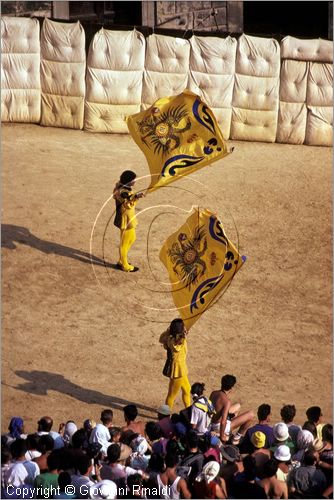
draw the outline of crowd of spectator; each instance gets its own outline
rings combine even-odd
[[[103,409],[99,423],[87,419],[79,426],[72,420],[59,426],[58,432],[53,431],[53,419],[45,415],[38,421],[36,432],[26,435],[21,417],[12,417],[9,426],[9,433],[2,435],[1,482],[1,498],[89,498],[93,499],[110,498],[161,498],[165,499],[192,498],[257,498],[333,498],[333,442],[332,425],[323,421],[321,409],[316,405],[308,408],[304,425],[295,424],[296,409],[294,405],[284,405],[280,410],[281,421],[273,424],[271,420],[271,408],[269,404],[261,404],[257,410],[257,421],[254,425],[255,415],[251,412],[241,412],[240,404],[231,402],[230,395],[235,377],[226,374],[222,379],[221,389],[206,397],[204,383],[196,383],[191,386],[192,405],[176,414],[165,404],[158,408],[156,420],[145,422],[139,419],[137,406],[131,403],[123,408],[124,420],[123,426],[114,426],[112,409]]]

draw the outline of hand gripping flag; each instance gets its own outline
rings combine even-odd
[[[151,174],[151,182],[149,190],[157,189],[193,172],[222,158],[231,152],[224,139],[212,111],[208,107],[197,95],[186,89],[181,95],[162,98],[158,100],[147,110],[127,117],[128,129],[134,140],[145,155],[148,162]]]
[[[161,249],[159,257],[167,269],[172,288],[173,301],[185,323],[186,327],[190,328],[208,308],[214,304],[228,284],[242,265],[246,258],[240,255],[238,251],[225,234],[221,221],[212,213],[208,210],[195,209],[184,224],[166,240]]]

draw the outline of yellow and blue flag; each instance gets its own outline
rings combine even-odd
[[[160,251],[160,259],[167,269],[171,283],[173,300],[187,328],[191,327],[207,309],[213,305],[226,287],[231,281],[246,259],[226,236],[222,223],[213,213],[208,210],[195,209],[184,224],[166,240]]]
[[[229,149],[212,111],[198,96],[188,90],[184,90],[184,92],[176,96],[160,98],[149,109],[127,117],[127,123],[130,134],[136,143],[145,155],[148,162],[151,174],[151,182],[149,190],[157,189],[218,160],[229,154],[233,150]]]

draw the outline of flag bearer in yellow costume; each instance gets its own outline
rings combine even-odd
[[[131,188],[135,185],[136,174],[130,170],[126,170],[121,174],[119,182],[116,183],[113,193],[113,197],[116,203],[116,212],[114,221],[114,225],[119,228],[121,232],[120,237],[119,259],[118,266],[125,272],[133,272],[138,271],[138,268],[128,263],[128,253],[136,238],[136,231],[137,221],[135,211],[135,206],[138,200],[145,195],[142,193],[133,193]]]
[[[160,336],[160,341],[167,351],[167,358],[163,373],[166,376],[170,378],[168,393],[166,399],[166,403],[172,410],[178,392],[181,390],[183,403],[186,408],[191,405],[191,387],[188,378],[188,369],[186,364],[187,348],[187,335],[188,333],[182,319],[174,319],[171,323],[169,328]]]

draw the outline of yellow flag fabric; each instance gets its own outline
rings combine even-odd
[[[201,210],[195,209],[184,224],[174,233],[170,235],[161,248],[159,257],[167,269],[172,288],[173,301],[185,323],[186,327],[190,328],[209,307],[213,305],[247,258],[240,255],[237,249],[227,237],[221,222],[210,210]]]
[[[148,162],[151,174],[151,182],[149,190],[153,190],[170,183],[181,177],[189,174],[226,156],[230,151],[212,112],[199,96],[186,89],[184,92],[176,96],[162,98],[158,100],[147,110],[127,117],[127,123],[130,134],[136,143],[145,155]]]

